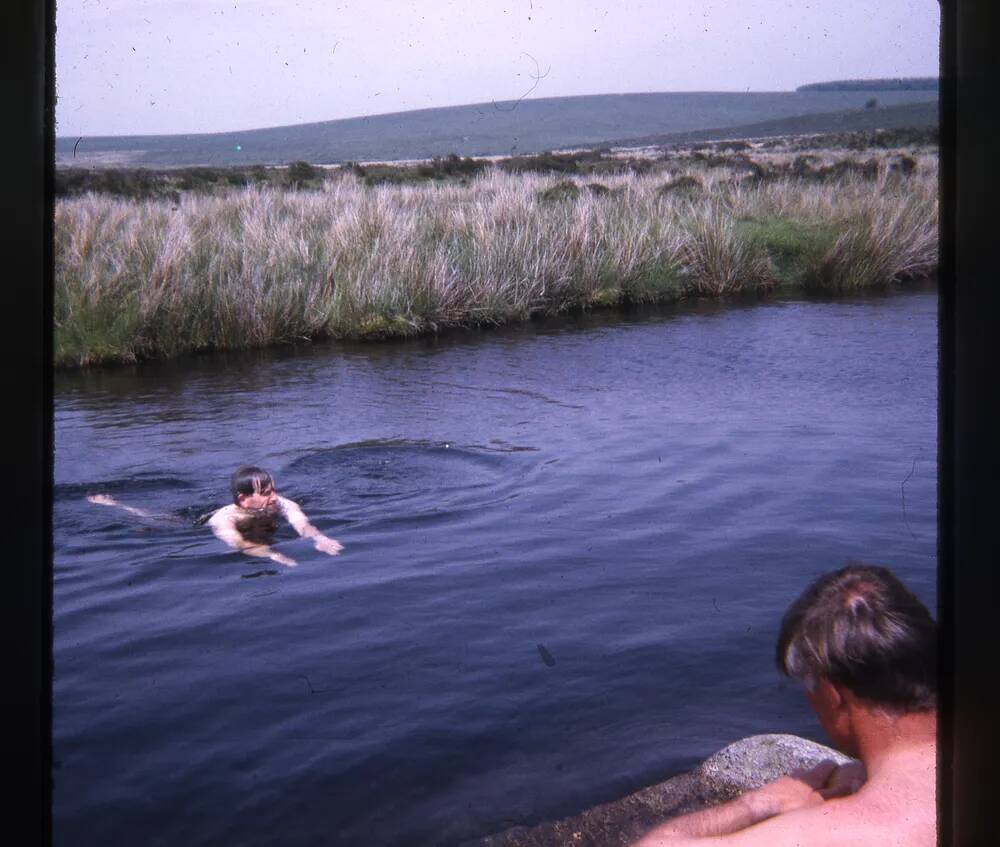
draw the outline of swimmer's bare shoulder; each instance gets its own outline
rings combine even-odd
[[[230,530],[238,534],[237,525],[237,513],[238,507],[233,504],[229,504],[218,509],[211,513],[206,522],[206,523],[217,536],[228,534]]]

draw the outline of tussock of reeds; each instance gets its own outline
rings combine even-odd
[[[55,360],[59,366],[168,356],[196,350],[241,348],[323,337],[387,337],[515,320],[579,308],[761,290],[778,284],[844,289],[877,286],[932,273],[937,263],[937,182],[929,168],[902,181],[885,174],[874,180],[848,175],[836,181],[804,183],[789,177],[754,183],[722,168],[698,172],[698,192],[664,190],[664,174],[618,174],[603,178],[507,174],[493,168],[465,182],[370,187],[350,173],[311,192],[249,187],[217,195],[183,195],[178,199],[121,200],[94,194],[58,200],[55,213]],[[693,185],[689,174],[673,174],[683,187]]]

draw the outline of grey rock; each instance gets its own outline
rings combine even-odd
[[[724,802],[799,768],[814,766],[825,759],[833,759],[838,765],[851,761],[848,757],[830,748],[793,735],[767,734],[748,737],[723,748],[694,769],[611,802],[594,807],[574,816],[530,827],[517,826],[487,837],[467,843],[465,847],[624,847],[636,840],[654,826],[672,817]]]
[[[781,734],[754,735],[729,745],[703,762],[696,771],[718,801],[730,799],[746,791],[757,788],[796,769],[811,767],[828,758],[840,765],[852,761],[849,757],[831,748],[793,735]]]

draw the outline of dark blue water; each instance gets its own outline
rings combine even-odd
[[[797,686],[779,677],[771,656],[780,614],[810,579],[855,557],[891,566],[933,608],[935,597],[937,294],[925,290],[848,300],[784,300],[744,307],[694,304],[660,312],[585,318],[422,341],[225,356],[59,377],[56,381],[54,827],[60,845],[455,844],[493,831],[570,814],[685,770],[728,742],[753,733],[784,731],[824,740]],[[330,559],[287,530],[275,546],[300,562],[295,570],[230,552],[191,519],[226,502],[228,474],[245,461],[263,464],[320,528],[346,546]],[[149,521],[85,502],[97,490],[169,517]]]

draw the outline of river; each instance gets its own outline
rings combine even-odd
[[[811,578],[855,558],[891,566],[933,610],[936,602],[937,291],[931,284],[886,294],[835,298],[774,297],[763,302],[693,303],[625,313],[587,315],[402,342],[318,345],[59,374],[55,379],[53,821],[57,845],[452,845],[491,832],[571,814],[680,772],[732,741],[757,732],[790,732],[825,741],[797,685],[777,674],[773,646],[781,613]],[[285,528],[275,546],[299,562],[295,569],[230,552],[193,519],[229,501],[228,476],[242,462],[263,465],[320,529],[345,544],[331,559]],[[93,491],[166,515],[148,520],[85,501]]]

